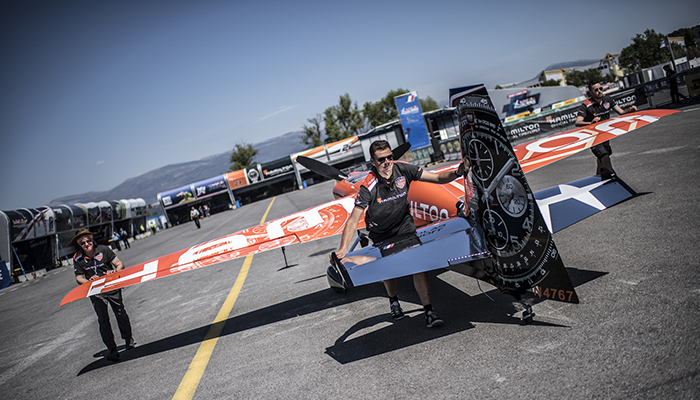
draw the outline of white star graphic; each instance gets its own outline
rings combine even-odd
[[[609,181],[610,180],[604,180],[606,181],[597,182],[584,187],[580,188],[566,184],[558,186],[561,193],[560,194],[543,199],[537,201],[541,214],[551,233],[553,231],[550,211],[549,206],[572,198],[599,210],[604,210],[606,207],[593,195],[589,192],[591,191]]]

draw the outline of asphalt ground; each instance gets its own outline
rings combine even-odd
[[[122,351],[122,362],[110,363],[98,356],[103,347],[89,299],[58,307],[63,296],[75,286],[72,269],[63,266],[44,277],[0,291],[0,396],[4,399],[162,399],[174,398],[219,399],[240,398],[457,398],[470,399],[534,398],[611,399],[644,398],[700,399],[700,263],[698,214],[700,197],[700,108],[689,106],[684,111],[611,141],[615,171],[641,195],[557,233],[554,238],[581,301],[578,305],[547,301],[534,304],[535,322],[521,326],[518,305],[489,285],[449,271],[436,271],[431,275],[433,303],[446,322],[440,328],[426,329],[419,301],[410,278],[400,279],[399,292],[408,318],[393,322],[382,284],[368,285],[341,296],[328,288],[325,276],[329,253],[337,247],[339,236],[286,248],[288,268],[279,249],[255,255],[239,292],[234,286],[247,261],[240,259],[126,288],[123,293],[138,347]],[[192,224],[181,225],[136,242],[117,255],[129,266],[258,224],[269,207],[267,221],[331,200],[332,181],[301,190],[269,199],[204,219],[200,231]],[[588,150],[526,175],[534,190],[592,175],[596,166],[593,155]],[[236,301],[221,323],[214,323],[221,308]]]

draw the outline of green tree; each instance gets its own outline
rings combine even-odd
[[[328,143],[336,141],[363,133],[365,125],[360,111],[358,108],[357,103],[353,103],[348,93],[341,96],[338,105],[328,107],[324,112],[323,118],[325,131],[327,136],[326,141]]]
[[[253,158],[258,154],[259,150],[253,148],[253,146],[244,142],[236,144],[234,149],[231,154],[230,159],[231,166],[229,167],[229,171],[233,171],[240,170],[250,167],[253,163]]]
[[[546,80],[539,85],[542,87],[547,87],[560,86],[560,80],[558,79],[548,79],[550,80]]]
[[[591,68],[586,70],[582,71],[573,70],[566,73],[565,78],[568,86],[574,86],[579,87],[586,86],[589,82],[594,81],[598,81],[603,82],[609,79],[604,78],[600,70],[596,68]]]
[[[399,88],[390,91],[381,99],[374,103],[370,102],[366,102],[363,107],[362,114],[365,119],[366,125],[368,129],[376,127],[399,118],[399,115],[394,98],[410,92],[410,90]],[[435,110],[439,108],[437,102],[429,96],[424,99],[418,99],[423,112]]]
[[[424,99],[419,98],[419,104],[420,102],[422,112],[426,112],[435,110],[439,109],[439,107],[436,101],[429,96],[428,96]]]
[[[370,129],[384,124],[399,117],[398,111],[394,99],[397,96],[410,92],[409,90],[400,88],[390,91],[381,99],[375,103],[367,102],[364,104],[362,113],[367,123],[368,128]]]
[[[316,114],[316,116],[312,118],[307,119],[307,122],[311,125],[303,125],[303,133],[300,137],[303,143],[309,147],[306,148],[312,148],[320,146],[323,144],[322,135],[323,137],[323,131],[322,127],[323,121],[323,116],[320,114]]]
[[[667,48],[661,49],[660,48],[664,35],[657,33],[652,29],[646,29],[643,35],[637,34],[632,40],[632,44],[622,49],[621,54],[619,58],[621,66],[632,72],[637,71],[657,65],[666,61],[670,60],[670,53]]]

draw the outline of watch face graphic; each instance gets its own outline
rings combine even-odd
[[[451,103],[456,106],[460,124],[460,142],[462,149],[462,158],[470,161],[474,197],[478,205],[472,209],[475,223],[482,228],[482,235],[493,261],[493,268],[484,270],[489,279],[484,279],[497,286],[501,291],[513,294],[516,298],[529,292],[553,300],[555,292],[558,300],[564,301],[563,296],[570,302],[577,303],[578,299],[567,274],[550,233],[539,211],[532,192],[510,144],[502,124],[485,88],[478,85],[450,89]]]
[[[496,189],[497,198],[500,205],[507,214],[513,217],[521,217],[526,210],[527,202],[527,194],[525,189],[520,181],[511,175],[505,175],[499,183]]]
[[[508,229],[506,224],[502,217],[496,212],[488,209],[484,211],[483,218],[485,222],[486,230],[486,237],[489,243],[497,249],[502,250],[508,245]]]
[[[489,150],[488,146],[478,139],[472,139],[468,146],[470,159],[474,160],[472,168],[473,174],[482,181],[489,179],[493,173],[494,167],[494,163],[491,151]]]

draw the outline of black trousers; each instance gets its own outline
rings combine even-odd
[[[97,314],[100,334],[104,343],[110,352],[116,351],[117,347],[112,329],[108,312],[108,305],[110,305],[116,318],[118,326],[122,339],[128,342],[132,337],[132,333],[130,321],[124,306],[122,296],[122,290],[118,289],[110,292],[95,295],[90,297],[94,309]]]

